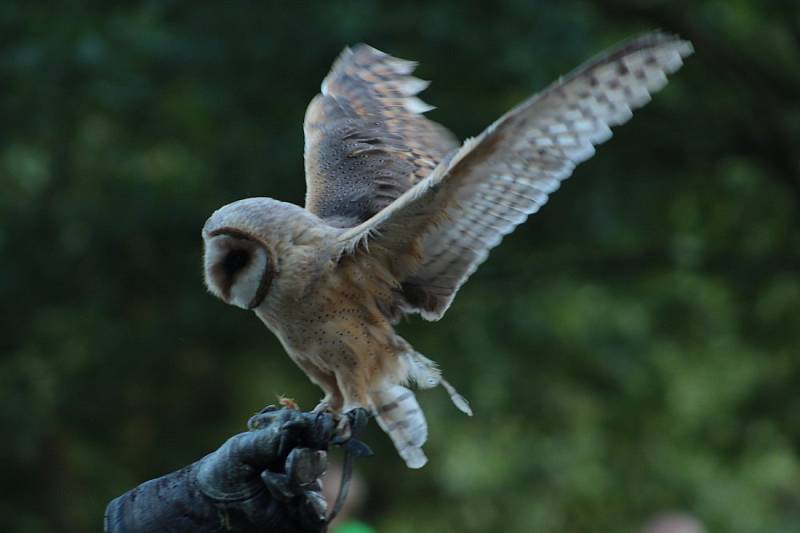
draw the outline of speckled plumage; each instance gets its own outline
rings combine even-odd
[[[420,468],[427,460],[421,448],[427,438],[427,423],[408,385],[427,388],[442,384],[459,410],[472,414],[467,403],[441,376],[437,366],[395,333],[393,326],[404,314],[417,313],[430,320],[441,318],[462,284],[504,236],[540,208],[577,164],[593,155],[595,146],[611,137],[610,127],[622,123],[666,83],[666,74],[676,71],[692,51],[690,43],[662,34],[649,34],[600,56],[508,112],[477,137],[459,147],[449,131],[421,116],[429,107],[415,96],[427,84],[410,75],[415,63],[394,58],[363,44],[344,51],[309,106],[305,120],[307,197],[305,209],[267,198],[251,198],[225,206],[211,216],[203,231],[206,248],[206,281],[210,291],[227,302],[254,311],[282,343],[292,359],[326,394],[321,406],[339,412],[362,406],[372,411],[410,468]]]

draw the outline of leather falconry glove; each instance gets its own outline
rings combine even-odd
[[[336,422],[329,413],[306,413],[295,410],[268,407],[248,421],[250,431],[232,436],[218,449],[200,460],[180,470],[142,484],[110,502],[105,512],[105,532],[110,533],[151,533],[163,531],[205,533],[228,531],[255,532],[317,533],[325,530],[328,522],[326,515],[327,505],[321,494],[320,476],[325,472],[328,444],[337,443]],[[352,419],[354,426],[364,425],[364,416]]]

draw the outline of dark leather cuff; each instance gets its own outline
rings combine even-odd
[[[152,533],[161,532],[184,533],[205,533],[230,532],[244,533],[265,531],[276,532],[294,530],[280,511],[277,503],[270,497],[266,488],[241,501],[219,502],[207,497],[197,484],[197,472],[201,461],[180,470],[142,484],[111,501],[105,510],[104,529],[107,533]],[[245,514],[245,510],[259,507],[261,512],[256,524]]]

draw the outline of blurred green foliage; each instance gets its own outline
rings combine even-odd
[[[506,0],[495,2],[239,2],[159,2],[0,3],[0,324],[1,530],[32,532],[97,530],[106,501],[135,485],[193,461],[242,428],[249,414],[285,393],[310,409],[320,396],[254,316],[224,305],[204,292],[199,229],[213,209],[242,197],[264,195],[303,203],[302,120],[305,106],[343,45],[363,41],[398,56],[421,60],[420,76],[435,81],[424,98],[440,108],[429,115],[463,137],[476,134],[509,107],[610,44],[656,27],[690,38],[698,51],[668,86],[565,184],[544,210],[510,236],[463,289],[446,317],[437,325],[411,319],[400,329],[417,348],[440,362],[448,377],[473,403],[475,418],[460,416],[440,390],[419,394],[431,425],[430,464],[423,471],[408,471],[376,428],[366,437],[379,454],[360,466],[371,490],[360,518],[380,531],[634,531],[652,514],[675,508],[696,514],[712,532],[800,532],[800,214],[800,9],[796,2],[747,0]]]

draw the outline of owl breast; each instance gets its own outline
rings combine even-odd
[[[300,293],[294,295],[278,292],[267,312],[256,311],[269,328],[275,333],[292,359],[304,370],[310,365],[324,372],[335,374],[338,378],[344,376],[351,382],[359,382],[368,388],[381,381],[401,379],[397,353],[400,348],[393,327],[381,310],[381,298],[386,296],[388,289],[384,274],[368,266],[353,264],[343,264],[321,273],[313,284]]]

